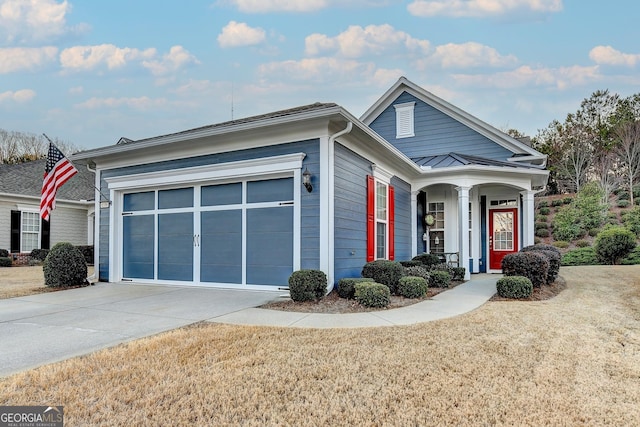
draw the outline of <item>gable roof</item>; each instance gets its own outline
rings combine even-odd
[[[546,162],[546,155],[543,154],[470,114],[415,84],[404,77],[402,77],[388,90],[361,116],[360,120],[368,126],[404,92],[410,94],[457,121],[479,133],[497,144],[514,153],[514,157],[508,160],[514,162],[524,162],[544,166]]]
[[[12,194],[40,198],[43,181],[46,159],[38,160],[16,164],[0,164],[0,193],[5,194]],[[85,168],[80,166],[77,166],[79,172],[58,189],[56,199],[68,201],[86,201],[94,199],[94,175]]]

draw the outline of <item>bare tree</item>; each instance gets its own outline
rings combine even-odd
[[[627,187],[629,190],[631,206],[634,204],[633,193],[633,186],[637,179],[640,178],[640,121],[635,120],[623,123],[615,129],[614,133],[618,142],[614,149],[618,157],[619,157]]]
[[[4,130],[0,128],[0,163],[20,163],[45,158],[47,154],[49,143],[43,135]],[[78,147],[73,144],[54,137],[52,139],[54,143],[63,153],[67,155],[79,150]]]

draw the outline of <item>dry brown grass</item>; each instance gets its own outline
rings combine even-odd
[[[199,324],[82,357],[25,372],[0,381],[0,404],[63,404],[68,425],[504,425],[640,425],[640,266],[563,267],[561,273],[567,281],[567,289],[551,300],[536,302],[490,302],[472,313],[450,319],[407,327],[359,329],[317,330]]]
[[[12,267],[0,268],[0,299],[10,298],[31,295],[40,293],[61,290],[57,289],[48,288],[44,286],[44,278],[42,266],[22,266],[20,267]],[[93,274],[93,266],[88,266],[88,275]]]

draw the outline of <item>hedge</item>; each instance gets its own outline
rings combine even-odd
[[[290,296],[292,300],[298,302],[318,300],[326,294],[327,286],[327,278],[324,272],[317,270],[299,270],[292,273],[288,280]]]
[[[499,279],[496,284],[497,292],[499,296],[506,298],[527,298],[531,296],[533,291],[533,284],[527,277],[521,276],[507,276]]]

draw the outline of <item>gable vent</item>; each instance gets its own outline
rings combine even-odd
[[[396,138],[402,138],[411,137],[415,136],[414,129],[414,110],[415,102],[410,102],[408,103],[398,104],[394,106],[396,113]]]

